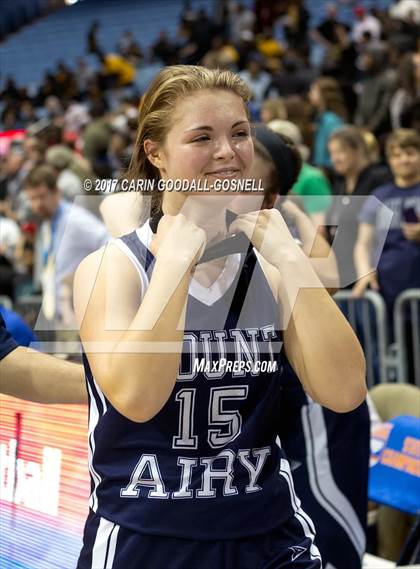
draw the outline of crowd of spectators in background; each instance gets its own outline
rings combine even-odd
[[[54,303],[68,301],[72,273],[79,259],[89,251],[80,245],[86,238],[94,250],[108,238],[99,216],[97,203],[84,192],[84,180],[119,177],[127,170],[136,134],[140,93],[137,80],[148,65],[197,64],[234,70],[249,84],[253,95],[249,109],[253,120],[261,120],[293,140],[301,152],[304,165],[293,193],[302,198],[302,205],[317,226],[332,242],[337,225],[348,229],[341,271],[342,285],[351,287],[360,275],[353,261],[359,221],[378,226],[372,205],[363,211],[363,199],[350,203],[349,196],[376,195],[398,214],[391,227],[400,233],[390,246],[398,248],[387,277],[401,279],[393,291],[420,286],[420,44],[418,37],[420,6],[415,0],[398,0],[387,11],[368,10],[354,2],[352,26],[341,21],[336,3],[325,3],[325,15],[320,25],[313,29],[304,0],[257,1],[254,11],[237,2],[221,0],[214,15],[185,3],[175,40],[163,28],[153,46],[146,50],[135,31],[123,31],[114,53],[104,53],[99,40],[101,21],[92,22],[86,41],[86,53],[97,58],[96,68],[81,56],[72,66],[67,62],[56,62],[55,70],[47,73],[35,93],[7,78],[0,93],[2,131],[23,130],[6,149],[0,150],[0,262],[1,266],[0,293],[14,299],[20,295],[48,289],[51,269],[50,257],[61,235],[60,222],[69,214],[67,204],[77,197],[78,217],[71,236],[78,235],[78,246],[66,248],[66,266],[58,272]],[[418,269],[396,273],[399,246],[404,250],[404,262]],[[381,280],[363,280],[364,285],[373,287],[382,290]],[[55,310],[60,319],[72,320],[66,308]],[[375,246],[365,237],[358,249]],[[406,176],[409,192],[402,191],[401,180]],[[390,146],[386,144],[391,132],[396,133]],[[404,165],[396,165],[395,152]],[[404,217],[406,209],[412,211],[410,219]],[[398,168],[411,172],[396,175]]]

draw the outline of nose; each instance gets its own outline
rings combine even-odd
[[[214,151],[214,158],[219,160],[224,159],[230,159],[234,158],[235,152],[232,145],[232,141],[228,137],[224,137],[217,140]]]

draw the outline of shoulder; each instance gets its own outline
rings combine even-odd
[[[70,204],[69,202],[65,202],[65,231],[73,233],[76,232],[79,234],[103,238],[109,235],[105,224],[95,215],[83,207],[76,204]]]
[[[304,178],[305,178],[309,181],[313,181],[322,182],[326,184],[327,186],[328,182],[326,177],[320,169],[309,164],[305,163],[302,168],[302,172],[301,172]]]
[[[74,303],[76,315],[80,324],[93,294],[103,299],[109,294],[115,297],[117,295],[122,303],[127,296],[134,296],[140,299],[144,291],[144,285],[137,269],[125,253],[120,249],[115,240],[85,257],[76,270],[74,280]]]
[[[95,270],[95,274],[99,269],[104,258],[105,253],[109,247],[103,247],[88,255],[83,259],[76,270],[75,279],[82,278],[90,273]]]
[[[77,269],[75,275],[75,283],[78,281],[84,283],[88,280],[90,281],[95,279],[99,272],[111,267],[116,279],[122,270],[125,273],[137,274],[127,255],[122,250],[119,246],[117,240],[113,240],[106,245],[88,255],[82,260]]]
[[[366,185],[368,191],[366,192],[368,193],[382,187],[388,187],[393,186],[392,178],[392,174],[387,166],[377,165],[372,165],[367,168],[362,175],[362,185]]]
[[[71,216],[73,223],[81,225],[87,221],[95,226],[105,227],[102,221],[95,215],[91,212],[85,208],[75,203],[71,203],[66,200],[65,205],[67,211],[67,215]]]
[[[331,194],[331,190],[330,185],[327,179],[324,175],[321,170],[308,164],[304,164],[299,177],[293,189],[293,193],[297,193],[303,195],[318,195]]]
[[[394,184],[388,184],[380,186],[373,191],[371,195],[375,196],[379,199],[383,199],[388,197],[397,192],[398,190]]]
[[[343,120],[336,114],[330,111],[328,111],[322,114],[322,121],[325,125],[330,126],[340,125],[343,124]]]

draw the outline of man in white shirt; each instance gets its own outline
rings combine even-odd
[[[66,324],[72,321],[72,307],[71,286],[72,276],[82,259],[105,244],[109,237],[106,227],[99,219],[85,209],[62,199],[61,195],[57,187],[57,175],[54,169],[48,165],[40,165],[31,170],[24,182],[24,188],[33,213],[42,220],[37,237],[37,248],[38,252],[36,263],[41,280],[43,295],[43,313],[47,320],[58,320]]]
[[[381,36],[381,24],[379,20],[372,15],[368,13],[363,6],[358,6],[354,8],[354,13],[357,21],[353,24],[352,35],[354,41],[359,44],[362,42],[364,34],[367,32],[370,34],[372,40],[379,40]]]

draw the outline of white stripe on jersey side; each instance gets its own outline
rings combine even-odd
[[[93,374],[92,376],[93,382],[97,392],[99,396],[103,406],[103,410],[102,417],[107,411],[107,406],[104,395],[100,388],[93,377]]]
[[[126,244],[120,239],[115,239],[112,243],[116,245],[130,260],[136,269],[139,275],[142,286],[142,299],[149,285],[149,281],[144,267],[140,263],[136,256]]]
[[[302,527],[303,530],[306,537],[310,539],[311,544],[310,549],[310,553],[311,559],[317,559],[320,561],[320,565],[319,569],[322,569],[322,560],[320,552],[314,542],[315,536],[315,529],[311,519],[304,511],[301,507],[301,503],[295,492],[294,485],[290,469],[290,465],[286,459],[281,459],[280,473],[286,481],[289,487],[292,505],[295,512],[295,517]]]
[[[330,563],[328,563],[325,568],[326,569],[335,569],[337,568]]]
[[[364,531],[357,515],[348,499],[338,487],[333,477],[328,452],[328,442],[325,422],[321,405],[314,403],[302,407],[301,411],[303,427],[307,449],[307,463],[310,486],[315,498],[319,503],[344,530],[361,559],[365,551],[366,540]]]
[[[95,448],[94,431],[99,421],[99,411],[89,381],[87,381],[90,405],[89,414],[88,439],[89,444],[88,447],[88,463],[90,472],[94,482],[94,487],[89,500],[89,507],[95,512],[97,511],[98,503],[96,492],[101,480],[101,478],[95,470],[93,466],[93,459]]]
[[[107,564],[105,569],[112,569],[112,567],[114,560],[116,551],[118,534],[120,527],[119,525],[115,524],[114,523],[114,528],[112,531],[109,541],[109,546]]]
[[[300,511],[300,515],[304,518],[311,532],[315,535],[316,533],[315,527],[313,522],[309,515],[301,508],[301,501],[296,494],[294,486],[293,477],[292,477],[290,464],[287,460],[283,459],[283,463],[280,464],[283,469],[281,473],[284,478],[284,474],[288,477],[288,481],[289,487],[292,487],[292,491],[293,507]],[[277,435],[276,439],[276,443],[281,449],[281,442],[279,437]]]
[[[295,491],[289,463],[286,459],[280,458],[280,464],[279,473],[285,480],[288,486],[291,500],[291,504],[294,511],[296,519],[302,527],[305,536],[311,541],[310,552],[311,559],[318,559],[320,562],[320,569],[322,569],[322,562],[320,553],[314,542],[315,536],[315,529],[312,520],[302,509],[300,500],[297,496]],[[279,436],[276,440],[277,445],[281,448]]]
[[[115,556],[117,539],[120,526],[101,517],[92,551],[92,560],[91,569],[112,569]]]

